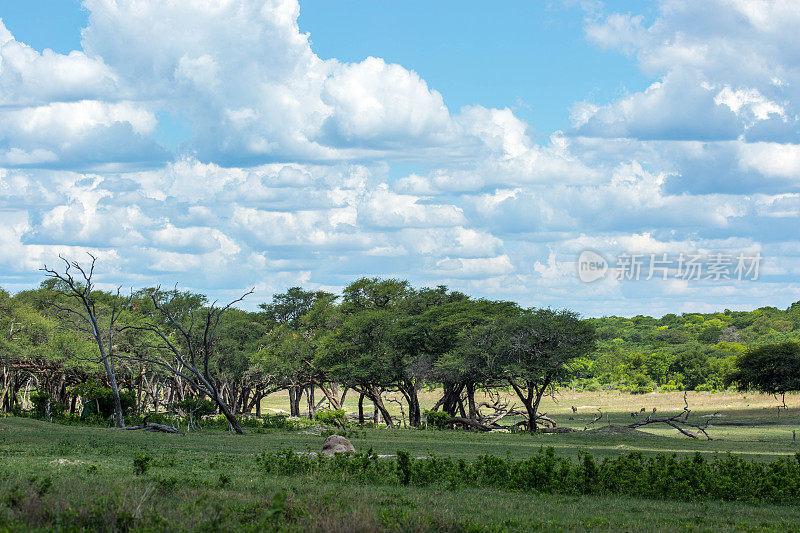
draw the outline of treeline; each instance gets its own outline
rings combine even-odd
[[[46,416],[59,411],[108,418],[119,412],[121,417],[149,411],[178,411],[185,416],[209,414],[212,409],[225,415],[236,429],[236,414],[261,414],[261,402],[269,393],[287,391],[291,415],[340,408],[347,394],[358,395],[359,423],[371,414],[390,426],[396,423],[386,402],[397,402],[411,427],[422,423],[419,392],[426,388],[442,391],[435,408],[467,424],[478,419],[478,391],[502,386],[524,406],[530,430],[537,427],[539,401],[557,386],[592,388],[615,387],[632,390],[724,388],[729,382],[736,358],[750,346],[800,337],[800,304],[783,311],[768,307],[751,312],[669,315],[657,320],[651,317],[583,319],[569,310],[525,309],[512,302],[476,299],[445,287],[415,288],[405,281],[362,278],[348,285],[340,295],[294,287],[251,312],[211,302],[202,294],[151,287],[127,294],[98,290],[91,282],[91,269],[88,278],[50,275],[38,288],[11,295],[0,288],[0,363],[2,367],[2,409],[9,413],[34,406]]]
[[[468,421],[477,419],[476,391],[483,387],[508,387],[515,391],[527,411],[530,428],[536,428],[538,402],[548,390],[570,378],[570,360],[590,354],[596,345],[593,325],[569,310],[525,309],[511,302],[474,299],[443,287],[415,289],[406,281],[361,278],[346,287],[340,295],[294,287],[251,312],[209,303],[204,295],[148,288],[126,295],[94,289],[90,274],[83,284],[68,275],[52,276],[38,288],[13,295],[0,291],[0,325],[6,333],[0,342],[3,370],[2,408],[8,412],[35,403],[38,410],[77,412],[77,398],[90,413],[107,417],[115,413],[113,389],[118,388],[121,418],[133,412],[181,409],[185,413],[208,406],[198,400],[207,397],[225,414],[260,413],[262,398],[277,391],[287,390],[292,415],[300,415],[303,401],[310,415],[323,406],[338,410],[348,393],[359,395],[359,421],[364,422],[366,403],[388,427],[396,423],[387,405],[387,392],[400,392],[402,413],[412,427],[420,424],[423,416],[418,394],[423,387],[440,387],[443,395],[434,408]]]
[[[612,388],[636,392],[680,390],[722,390],[729,386],[735,374],[737,360],[749,349],[763,345],[800,341],[800,301],[783,310],[773,307],[764,307],[748,312],[726,310],[722,312],[702,314],[698,313],[668,314],[660,318],[639,315],[631,318],[611,317],[590,319],[598,332],[598,348],[596,352],[577,361],[575,386],[587,389]]]

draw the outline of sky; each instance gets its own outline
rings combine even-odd
[[[588,316],[678,313],[788,305],[800,299],[798,217],[800,213],[800,52],[793,37],[800,21],[800,6],[794,0],[510,1],[490,6],[484,2],[325,0],[0,0],[0,285],[12,292],[39,285],[43,263],[98,256],[98,279],[107,287],[179,286],[225,300],[255,286],[245,306],[251,308],[293,285],[337,291],[360,276],[406,278],[416,286],[446,285],[477,297],[513,300],[527,306],[570,307]],[[603,271],[591,281],[582,270],[585,257],[599,258]],[[701,264],[701,273],[684,268],[691,257]]]

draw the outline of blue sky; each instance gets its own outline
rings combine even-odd
[[[100,255],[105,283],[137,286],[173,282],[221,297],[255,284],[251,308],[274,292],[299,284],[336,290],[359,275],[404,277],[421,286],[443,283],[478,296],[513,299],[527,305],[569,306],[590,315],[676,312],[788,304],[799,299],[796,226],[800,210],[800,130],[798,118],[800,67],[793,36],[800,9],[794,1],[711,0],[509,2],[489,7],[483,2],[395,2],[303,0],[156,0],[135,6],[133,0],[0,0],[0,247],[0,284],[14,291],[39,283],[38,266],[61,253],[76,257],[89,250]],[[576,274],[577,255],[588,248],[612,260],[619,254],[759,254],[764,257],[758,281],[681,279],[676,270],[668,280],[580,282]]]
[[[553,131],[569,128],[569,108],[575,101],[586,100],[602,103],[627,93],[645,89],[652,81],[621,53],[594,47],[584,39],[584,14],[578,7],[555,2],[511,2],[499,9],[487,10],[483,2],[409,0],[404,2],[376,2],[369,0],[312,0],[303,2],[299,20],[300,30],[311,34],[312,47],[321,58],[357,62],[373,55],[412,68],[444,95],[446,105],[453,108],[477,104],[500,108],[509,106],[530,125],[529,134],[537,140],[545,140]],[[0,0],[0,12],[7,28],[21,41],[40,51],[46,48],[65,54],[81,48],[80,30],[87,25],[88,13],[78,0]],[[190,124],[178,114],[163,113],[160,122],[160,139],[174,149],[190,134]],[[655,8],[648,1],[612,1],[606,4],[609,10],[628,12],[632,9],[651,17]]]

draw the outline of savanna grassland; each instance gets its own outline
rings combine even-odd
[[[250,311],[220,306],[200,294],[148,288],[127,296],[94,289],[90,273],[78,282],[69,272],[87,272],[74,262],[52,271],[38,289],[0,296],[0,530],[123,531],[311,531],[800,530],[800,396],[800,301],[784,310],[770,307],[744,312],[583,319],[571,310],[525,309],[512,302],[479,300],[445,287],[415,288],[403,280],[358,279],[337,295],[295,287]],[[325,437],[336,433],[350,439],[356,453],[319,457]],[[678,422],[639,425],[650,416]]]
[[[800,530],[800,507],[791,501],[776,505],[768,501],[726,501],[698,498],[639,498],[628,495],[556,493],[504,486],[455,484],[434,479],[424,485],[398,482],[394,475],[397,450],[409,452],[411,458],[450,457],[470,464],[483,454],[515,462],[541,455],[543,446],[577,464],[587,452],[599,463],[638,451],[648,458],[671,453],[689,462],[698,451],[709,461],[729,453],[762,463],[793,456],[800,448],[792,439],[792,429],[800,429],[800,398],[787,396],[788,409],[777,410],[775,398],[766,395],[697,392],[686,395],[694,420],[713,415],[709,431],[714,440],[689,439],[672,430],[647,426],[644,433],[605,425],[629,423],[642,407],[659,412],[683,408],[683,394],[673,393],[632,395],[614,392],[593,393],[561,391],[542,408],[562,424],[582,427],[596,418],[597,411],[607,414],[587,431],[567,434],[542,434],[403,429],[341,429],[361,455],[370,452],[384,457],[373,459],[391,473],[378,481],[326,470],[279,472],[264,469],[264,459],[291,450],[301,458],[319,450],[326,435],[333,432],[316,424],[294,430],[251,428],[242,436],[211,428],[175,435],[76,425],[64,425],[26,418],[0,418],[0,522],[6,530],[52,529],[69,530],[324,530],[328,531],[417,530],[470,531],[589,530]],[[278,396],[267,400],[275,410],[283,408]]]

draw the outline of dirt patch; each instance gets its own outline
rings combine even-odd
[[[50,465],[55,466],[76,466],[86,464],[86,461],[78,460],[73,460],[64,458],[61,458],[50,461]]]

